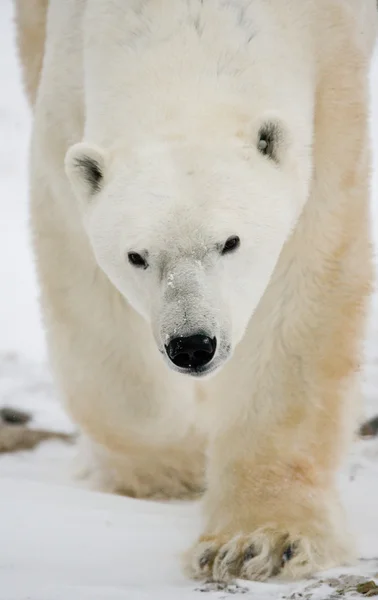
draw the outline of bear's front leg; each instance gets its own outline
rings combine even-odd
[[[293,358],[291,367],[275,364],[254,391],[255,397],[243,403],[238,399],[243,382],[228,389],[229,399],[227,416],[214,436],[210,449],[208,472],[208,490],[205,501],[207,523],[204,534],[186,556],[187,565],[190,575],[195,578],[228,581],[234,578],[261,580],[277,575],[291,579],[302,577],[323,569],[350,562],[354,554],[336,487],[336,473],[352,428],[352,408],[357,394],[355,373],[342,383],[332,370],[322,377],[319,371],[316,384],[303,360]],[[225,406],[221,397],[218,409],[222,414]],[[282,373],[283,378],[277,381],[277,373]],[[228,391],[223,380],[223,393]]]
[[[299,578],[320,570],[348,562],[352,556],[349,536],[345,532],[342,510],[336,492],[325,480],[311,481],[312,475],[307,472],[317,470],[302,457],[287,463],[278,454],[274,461],[264,464],[264,459],[254,461],[236,460],[219,473],[219,484],[209,492],[207,500],[210,517],[206,532],[189,553],[189,567],[191,575],[197,578],[210,578],[216,581],[228,581],[234,578],[261,580],[277,575],[289,578]]]

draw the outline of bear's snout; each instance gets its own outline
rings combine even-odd
[[[202,371],[212,360],[215,354],[217,346],[217,339],[205,334],[200,333],[189,336],[173,338],[165,347],[166,354],[171,362],[177,367],[190,373],[197,373]]]

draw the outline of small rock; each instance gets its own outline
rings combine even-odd
[[[366,597],[369,597],[378,596],[378,587],[376,583],[372,580],[357,585],[356,590],[358,593]]]
[[[8,407],[0,408],[0,426],[2,422],[9,425],[25,425],[31,421],[31,415],[23,411],[16,409]]]
[[[365,438],[370,438],[378,435],[378,417],[376,417],[364,423],[360,428],[359,433],[360,437]]]

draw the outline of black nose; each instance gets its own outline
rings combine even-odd
[[[172,339],[166,347],[166,351],[169,358],[175,366],[184,369],[192,370],[193,369],[198,369],[208,364],[214,356],[216,349],[216,338],[211,338],[205,335],[199,334],[198,334],[187,337],[179,337]]]

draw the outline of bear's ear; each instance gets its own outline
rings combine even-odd
[[[83,142],[72,146],[67,152],[65,160],[65,167],[66,173],[74,191],[78,198],[88,200],[101,190],[105,171],[106,161],[105,153],[101,148]]]

